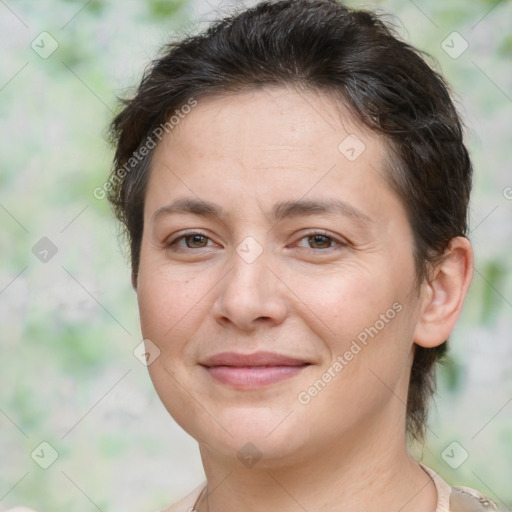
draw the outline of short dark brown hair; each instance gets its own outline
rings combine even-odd
[[[428,279],[428,269],[446,249],[452,237],[467,235],[467,212],[471,188],[472,166],[463,139],[463,129],[445,81],[425,60],[426,54],[402,41],[391,25],[374,12],[350,9],[335,0],[280,0],[262,2],[251,8],[216,21],[203,33],[188,36],[164,46],[163,53],[148,68],[133,98],[122,100],[123,107],[111,123],[110,138],[116,148],[112,172],[109,180],[108,197],[118,218],[124,227],[130,244],[133,283],[136,287],[142,236],[145,192],[151,168],[152,149],[139,154],[150,139],[188,102],[218,93],[233,94],[269,85],[306,88],[331,94],[361,122],[375,132],[384,135],[389,150],[385,176],[405,206],[414,236],[414,252],[417,282]],[[446,342],[435,348],[416,347],[411,371],[407,407],[407,433],[419,441],[424,438],[429,400],[435,390],[435,364],[448,348]]]

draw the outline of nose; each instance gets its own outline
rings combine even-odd
[[[271,260],[269,254],[265,251],[255,257],[255,246],[241,244],[233,253],[229,263],[230,269],[217,287],[218,295],[213,306],[213,314],[217,322],[224,324],[233,324],[241,330],[252,331],[265,322],[269,326],[277,325],[283,322],[287,313],[287,288],[280,278],[278,270]],[[243,251],[249,247],[249,251]]]

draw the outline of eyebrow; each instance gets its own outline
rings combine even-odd
[[[329,215],[340,215],[349,217],[360,223],[366,223],[373,222],[373,219],[360,210],[348,203],[339,199],[330,199],[326,200],[302,200],[281,202],[274,205],[269,219],[276,222],[289,218],[322,214]],[[152,217],[153,222],[158,217],[165,214],[192,214],[209,218],[227,219],[229,216],[221,206],[212,202],[189,198],[178,199],[169,204],[162,207],[155,211]]]

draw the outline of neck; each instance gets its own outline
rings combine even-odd
[[[384,510],[399,510],[403,512],[429,512],[436,509],[437,493],[433,481],[408,453],[403,423],[399,422],[379,422],[374,419],[362,428],[359,424],[357,432],[347,433],[336,445],[332,444],[287,465],[282,461],[271,463],[263,459],[251,468],[241,468],[240,462],[222,459],[202,444],[200,448],[209,489],[197,505],[197,512],[233,512],[243,510],[249,512],[265,512],[269,510],[288,512],[303,510],[322,512],[353,510],[364,510],[370,512],[380,512]]]

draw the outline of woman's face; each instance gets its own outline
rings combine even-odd
[[[405,408],[419,298],[414,288],[413,238],[403,205],[383,179],[386,150],[380,137],[361,128],[327,96],[320,93],[294,91],[284,88],[270,88],[223,98],[211,97],[201,101],[156,147],[145,200],[143,236],[137,289],[142,332],[161,352],[149,366],[150,376],[166,409],[187,432],[223,457],[263,456],[262,462],[285,457],[291,460],[350,442],[373,429],[395,429],[398,436],[404,429]]]

